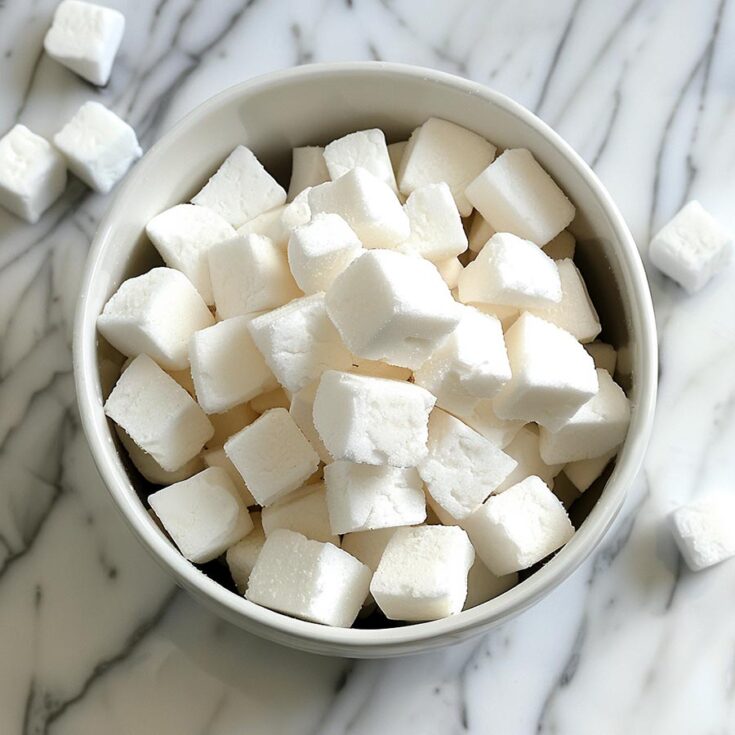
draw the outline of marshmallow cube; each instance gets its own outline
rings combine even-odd
[[[222,469],[213,467],[206,469],[190,478],[162,489],[148,497],[148,502],[184,557],[197,564],[205,563],[222,554],[226,549],[239,541],[253,529],[253,524],[246,508],[228,474]]]
[[[251,234],[260,235],[267,237],[278,247],[285,250],[288,244],[289,234],[283,223],[283,214],[287,206],[283,205],[270,210],[259,215],[237,228],[236,232],[238,236],[244,237]]]
[[[105,193],[110,191],[142,153],[134,130],[113,112],[97,102],[91,101],[82,105],[75,114],[53,138],[54,144],[65,157],[68,168],[95,191]]]
[[[548,464],[541,458],[540,449],[540,439],[538,427],[533,424],[528,424],[521,428],[512,441],[504,449],[505,453],[517,462],[516,468],[509,474],[501,485],[495,490],[499,494],[530,476],[536,476],[543,480],[552,489],[554,485],[554,479],[564,467],[563,463]]]
[[[51,26],[44,39],[44,49],[48,55],[78,75],[95,85],[104,86],[108,82],[114,60],[123,36],[125,25],[125,16],[116,10],[95,4],[73,0],[65,0],[57,6]]]
[[[225,452],[245,481],[258,505],[267,506],[301,486],[316,470],[319,464],[318,456],[285,409],[277,408],[268,411],[251,424],[227,440],[224,446]]]
[[[491,572],[499,576],[525,569],[540,561],[569,541],[574,533],[574,529],[561,502],[539,477],[531,476],[500,494],[491,496],[480,508],[463,522],[478,556]]]
[[[336,459],[344,459],[354,462],[375,465],[388,464],[395,467],[412,467],[417,465],[427,453],[428,417],[436,399],[426,390],[410,383],[357,375],[329,370],[323,374],[315,396],[313,412],[314,424],[330,454]]]
[[[288,245],[288,262],[297,285],[304,293],[310,294],[328,290],[335,278],[363,251],[361,242],[353,231],[339,215],[331,213],[317,214],[307,223],[296,228],[291,234]]]
[[[290,409],[291,401],[291,396],[282,387],[277,388],[262,394],[251,400],[249,406],[253,410],[258,414],[262,414],[273,408],[281,408]]]
[[[318,454],[321,461],[328,465],[333,459],[324,445],[314,425],[313,416],[313,405],[319,381],[316,380],[292,395],[289,411],[296,424]]]
[[[239,236],[216,244],[211,247],[208,255],[212,288],[218,315],[224,319],[270,309],[280,306],[299,296],[300,292],[291,274],[285,252],[264,235],[251,234],[243,237]]]
[[[0,205],[19,217],[31,223],[37,222],[43,213],[62,193],[66,185],[66,166],[63,158],[47,140],[33,133],[25,126],[18,124],[0,139]]]
[[[413,191],[408,198],[404,207],[410,223],[410,236],[399,246],[403,252],[414,253],[437,263],[461,254],[468,248],[468,241],[451,191],[445,181],[421,187]]]
[[[501,418],[534,421],[552,431],[559,429],[582,405],[597,393],[598,381],[592,358],[570,333],[525,311],[505,334],[505,340],[511,367],[512,376],[493,400],[494,411]]]
[[[359,167],[351,170],[333,182],[322,184],[309,190],[308,203],[312,214],[332,212],[340,215],[354,231],[366,248],[395,248],[410,236],[410,222],[394,191],[383,181],[379,179],[363,168]]]
[[[446,527],[433,525],[397,529],[388,543],[370,585],[370,590],[383,613],[390,620],[427,621],[447,617],[461,611],[467,595],[467,575],[475,559],[475,553],[466,533],[458,527]]]
[[[482,137],[456,124],[437,118],[431,118],[412,133],[402,159],[398,177],[400,191],[406,195],[425,185],[445,182],[449,186],[461,217],[470,216],[473,206],[465,194],[465,188],[494,160],[496,148]]]
[[[247,588],[250,575],[265,542],[265,535],[263,531],[259,512],[249,514],[253,525],[253,530],[246,535],[242,540],[229,547],[225,555],[225,559],[234,582],[239,592],[244,595]]]
[[[332,142],[325,147],[323,156],[331,178],[335,180],[358,167],[367,171],[390,187],[394,192],[398,192],[396,181],[388,149],[383,131],[379,129],[369,129],[348,134]]]
[[[271,609],[313,622],[339,627],[351,627],[368,593],[371,576],[370,569],[349,554],[331,544],[311,540],[298,533],[285,529],[278,529],[268,536],[250,575],[246,596],[251,601]]]
[[[495,229],[481,216],[479,212],[475,212],[472,218],[469,234],[469,249],[475,253],[479,253],[487,242],[496,234]]]
[[[291,202],[298,195],[306,189],[330,181],[330,175],[324,157],[324,148],[319,146],[305,146],[292,149],[292,169],[287,201]]]
[[[281,385],[294,394],[314,380],[318,379],[325,370],[330,368],[348,370],[352,364],[352,357],[327,314],[324,294],[320,293],[296,299],[280,308],[257,317],[251,321],[250,328],[254,341]]]
[[[309,195],[313,187],[308,187],[295,197],[293,201],[286,205],[283,210],[281,216],[281,226],[286,234],[287,240],[291,234],[297,227],[309,222],[312,216],[311,209],[309,205]]]
[[[388,144],[387,148],[394,174],[397,177],[400,166],[408,141],[401,141],[389,144]]]
[[[540,431],[540,455],[547,464],[571,462],[599,457],[617,448],[624,441],[630,419],[630,403],[622,389],[613,380],[606,370],[596,369],[599,391],[585,403],[566,421],[562,427],[551,431],[541,426]]]
[[[567,230],[563,230],[543,247],[544,253],[554,260],[573,259],[576,248],[576,241],[573,235]]]
[[[495,412],[492,399],[482,399],[469,406],[464,402],[458,405],[444,403],[443,408],[466,424],[499,448],[503,448],[509,445],[523,426],[525,422],[521,420],[508,420],[499,418]]]
[[[572,222],[575,215],[575,208],[563,192],[527,149],[509,149],[504,152],[467,186],[465,193],[471,203],[496,231],[512,233],[543,247]]]
[[[496,577],[477,557],[468,574],[467,583],[468,590],[463,609],[465,610],[475,607],[499,596],[518,584],[518,577],[516,573]]]
[[[561,277],[554,261],[533,243],[509,233],[496,233],[481,250],[475,260],[467,265],[459,280],[459,299],[466,303],[477,302],[503,305],[519,308],[553,305],[562,299]]]
[[[140,355],[134,359],[120,377],[104,406],[105,414],[122,428],[136,444],[149,454],[166,471],[173,472],[197,455],[205,443],[213,435],[213,427],[202,410],[189,394],[146,355]]]
[[[564,473],[579,492],[585,492],[597,478],[601,476],[612,458],[616,455],[616,449],[602,456],[586,460],[580,460],[566,464],[564,467]]]
[[[214,211],[231,225],[236,228],[263,213],[284,204],[286,200],[286,192],[265,169],[250,149],[239,144],[230,154],[197,195],[192,198],[192,204],[204,206]]]
[[[693,571],[698,571],[718,563],[735,555],[735,534],[733,534],[732,520],[735,515],[735,500],[731,494],[727,495],[723,493],[703,497],[677,509],[670,516],[672,530],[675,541],[688,567]]]
[[[653,264],[663,273],[677,282],[690,294],[699,291],[717,273],[725,267],[731,256],[731,237],[721,226],[702,206],[697,200],[689,201],[654,237],[649,247],[649,256]]]
[[[178,204],[155,216],[146,226],[146,233],[166,264],[183,272],[194,285],[208,305],[214,304],[209,264],[208,252],[213,245],[235,237],[235,230],[215,212],[207,208],[189,204]]]
[[[457,287],[460,277],[464,267],[458,258],[451,258],[435,263],[435,265],[440,275],[446,284],[448,288],[453,289]]]
[[[440,516],[445,515],[456,521],[461,521],[475,511],[517,466],[517,462],[479,434],[456,418],[439,409],[435,409],[429,418],[428,453],[418,466],[418,471],[435,503],[434,507]]]
[[[586,350],[592,357],[596,368],[605,369],[610,375],[614,375],[617,363],[617,352],[613,346],[598,340],[584,344]]]
[[[207,467],[217,467],[223,469],[229,476],[240,495],[245,505],[250,506],[256,505],[256,502],[242,477],[226,454],[223,448],[220,447],[203,453],[201,458]]]
[[[403,468],[357,464],[347,461],[336,461],[326,466],[324,471],[327,503],[332,532],[340,534],[421,523],[426,519],[426,506],[421,479],[415,468]]]
[[[248,404],[241,404],[224,412],[216,414],[210,414],[208,417],[214,428],[214,434],[211,439],[207,442],[207,448],[215,448],[222,447],[224,443],[228,438],[256,420],[259,414]],[[191,393],[195,397],[195,390]]]
[[[368,251],[356,259],[336,279],[327,293],[326,302],[329,315],[349,349],[358,356],[412,369],[418,369],[439,343],[454,330],[460,320],[460,310],[434,265],[424,259],[388,250]]]
[[[372,572],[376,571],[385,548],[397,529],[393,527],[345,534],[342,539],[342,549],[350,554],[369,567]]]
[[[262,524],[266,537],[270,536],[275,530],[284,528],[301,534],[312,540],[331,543],[336,546],[340,546],[340,537],[331,529],[324,483],[317,483],[303,487],[262,510]]]

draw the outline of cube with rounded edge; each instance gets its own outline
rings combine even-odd
[[[330,177],[323,154],[325,148],[318,146],[293,147],[292,154],[292,167],[287,201],[293,201],[297,195],[308,188],[330,181]]]
[[[331,529],[324,483],[320,482],[305,486],[287,495],[271,505],[263,509],[262,514],[263,529],[267,538],[275,529],[284,528],[299,533],[312,540],[331,543],[339,547],[340,543],[339,535]]]
[[[254,528],[242,540],[229,547],[225,555],[225,559],[234,582],[240,594],[244,595],[246,590],[250,575],[265,542],[265,535],[262,528],[260,512],[252,512],[250,516]]]
[[[440,619],[457,613],[462,610],[467,594],[467,575],[475,559],[475,553],[466,533],[458,527],[446,527],[433,525],[397,529],[385,548],[370,585],[370,590],[383,613],[391,620],[424,621]]]
[[[368,593],[371,576],[370,569],[349,554],[331,544],[311,540],[298,533],[285,529],[278,529],[267,538],[250,575],[246,596],[251,601],[271,609],[313,622],[339,627],[351,627]]]
[[[568,463],[564,466],[564,474],[579,492],[585,492],[604,471],[612,458],[616,455],[617,450],[614,450],[602,456],[586,460],[579,460]]]
[[[254,422],[227,440],[224,446],[225,452],[242,476],[258,504],[267,506],[301,486],[315,471],[319,464],[318,456],[285,409],[275,408],[264,413]]]
[[[497,597],[515,586],[519,582],[517,573],[500,576],[494,575],[477,557],[468,574],[467,583],[468,591],[463,610],[470,609]]]
[[[282,205],[261,214],[237,228],[237,235],[244,237],[251,234],[262,235],[268,238],[277,246],[282,249],[286,248],[288,244],[289,234],[283,223],[283,216],[286,206]]]
[[[412,467],[417,465],[427,452],[428,417],[436,399],[426,390],[410,383],[352,374],[329,370],[323,374],[315,396],[313,413],[314,423],[327,449],[334,458],[372,465],[387,464],[398,467]]]
[[[252,495],[244,480],[224,451],[222,447],[214,449],[203,452],[201,458],[207,467],[218,467],[226,471],[232,480],[246,506],[250,506],[257,505]]]
[[[350,554],[367,566],[375,573],[385,548],[397,529],[394,527],[349,533],[344,535],[342,539],[342,549]]]
[[[384,134],[382,130],[378,128],[353,132],[333,141],[325,147],[323,157],[332,180],[335,180],[357,167],[364,169],[389,186],[394,192],[398,192],[396,181]]]
[[[521,428],[514,438],[504,449],[505,453],[514,459],[517,463],[516,467],[496,490],[496,494],[502,492],[515,485],[527,477],[532,476],[540,477],[550,488],[554,488],[554,479],[564,467],[563,463],[548,464],[541,458],[539,430],[535,424],[528,424]]]
[[[670,517],[674,539],[686,563],[692,571],[698,571],[718,563],[735,555],[735,538],[732,521],[735,516],[735,499],[732,494],[718,493],[697,499],[675,510]]]
[[[245,537],[254,528],[249,513],[228,474],[222,469],[213,467],[204,470],[188,479],[159,490],[148,497],[148,502],[184,557],[197,564],[205,563],[222,554],[225,550]]]
[[[313,416],[313,405],[319,381],[315,380],[292,395],[289,408],[289,412],[297,425],[325,464],[334,461],[324,445],[314,425]]]

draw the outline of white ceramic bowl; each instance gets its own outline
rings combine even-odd
[[[293,647],[321,653],[361,657],[394,655],[430,649],[473,636],[522,612],[563,581],[599,543],[618,512],[641,463],[651,428],[656,392],[657,354],[654,320],[649,290],[638,252],[621,215],[603,186],[585,163],[555,132],[517,103],[476,83],[432,70],[385,63],[346,63],[306,66],[267,75],[229,89],[201,105],[161,139],[138,164],[121,187],[94,240],[82,288],[75,327],[74,366],[82,422],[97,466],[114,500],[136,536],[183,587],[224,618],[256,634]],[[145,223],[162,209],[189,199],[237,143],[250,146],[270,171],[287,181],[292,146],[320,144],[357,129],[380,127],[392,142],[406,138],[411,130],[431,116],[446,118],[474,130],[501,147],[528,147],[575,203],[578,214],[571,228],[578,239],[577,261],[586,279],[604,325],[604,337],[619,349],[620,378],[634,404],[628,437],[608,480],[585,494],[577,518],[585,518],[572,540],[544,566],[501,597],[445,620],[381,629],[337,629],[298,620],[255,605],[217,583],[183,558],[153,523],[135,489],[139,479],[127,471],[111,427],[103,414],[103,400],[118,374],[121,358],[97,338],[95,320],[109,297],[125,278],[141,273],[158,261],[154,249],[143,236]]]

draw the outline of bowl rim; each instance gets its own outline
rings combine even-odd
[[[529,110],[503,94],[478,83],[444,72],[412,65],[387,62],[335,62],[294,67],[261,75],[223,90],[194,108],[159,139],[136,165],[116,193],[95,234],[86,264],[74,321],[73,362],[77,398],[83,429],[99,472],[115,504],[140,542],[183,586],[201,596],[222,615],[250,631],[279,642],[315,652],[348,655],[370,655],[371,649],[380,649],[379,655],[423,650],[450,642],[474,629],[478,633],[510,619],[542,598],[573,573],[599,544],[621,508],[627,492],[641,466],[652,428],[657,386],[657,339],[652,301],[641,258],[626,223],[604,186],[583,159],[550,127]],[[392,628],[371,629],[333,628],[301,620],[258,606],[215,582],[183,557],[152,524],[108,439],[110,432],[100,401],[96,348],[96,318],[86,297],[102,266],[103,257],[110,244],[112,230],[125,202],[161,154],[176,144],[179,136],[234,100],[255,94],[260,90],[313,77],[336,77],[355,74],[392,75],[445,86],[481,97],[507,111],[548,141],[572,166],[599,203],[619,244],[622,281],[631,306],[632,332],[639,336],[633,356],[638,390],[626,441],[604,492],[570,542],[543,567],[502,596],[448,618]]]

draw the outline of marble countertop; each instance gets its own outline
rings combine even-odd
[[[429,655],[385,661],[353,662],[298,653],[261,641],[217,619],[177,589],[133,538],[110,501],[92,463],[76,414],[70,355],[72,318],[84,261],[95,227],[111,199],[90,193],[76,181],[36,226],[27,226],[0,211],[0,734],[229,735],[236,733],[471,733],[601,735],[732,733],[735,724],[735,561],[696,575],[683,570],[662,520],[677,503],[735,479],[735,265],[694,298],[649,269],[659,326],[661,361],[660,396],[651,449],[623,513],[598,552],[555,592],[523,616],[484,637]],[[99,92],[44,56],[41,43],[56,0],[0,1],[0,131],[19,121],[48,136],[86,99],[99,99],[134,124],[146,149],[180,117],[215,92],[262,72],[315,60],[381,59],[425,65],[461,74],[509,94],[548,121],[589,161],[617,200],[644,255],[650,235],[688,199],[695,197],[735,231],[735,6],[722,0],[493,0],[216,0],[109,0],[127,14],[128,26],[110,85]]]

